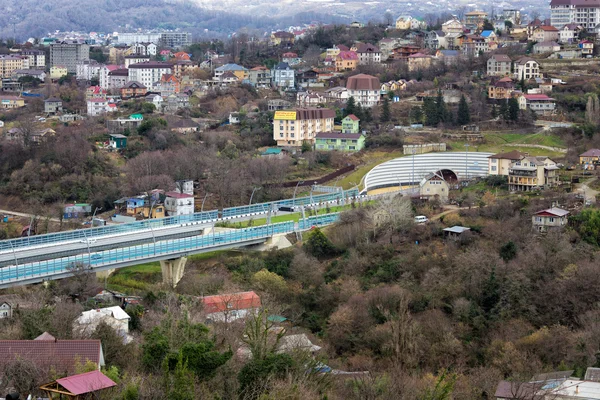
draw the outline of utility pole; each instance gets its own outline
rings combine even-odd
[[[258,190],[262,189],[262,187],[254,187],[250,198],[249,205],[253,204],[252,203],[252,200],[255,192]]]
[[[201,212],[203,212],[204,205],[207,198],[208,197],[212,196],[212,194],[207,192],[204,197],[201,205]]]
[[[298,188],[299,185],[304,183],[303,179],[302,181],[298,181],[296,186],[295,187],[293,195],[293,204],[295,207],[295,202],[296,192]]]

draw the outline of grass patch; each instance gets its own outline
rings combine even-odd
[[[107,282],[112,286],[116,286],[120,287],[120,290],[134,289],[143,291],[148,289],[149,285],[162,281],[162,274],[160,264],[159,262],[153,262],[120,269],[116,271],[108,278]]]

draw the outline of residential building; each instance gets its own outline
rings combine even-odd
[[[416,71],[424,69],[431,67],[433,61],[433,57],[427,54],[421,53],[417,53],[409,55],[407,59],[408,71]]]
[[[539,65],[537,61],[529,57],[523,57],[515,61],[514,68],[514,77],[519,80],[528,80],[534,78],[538,78],[543,77],[539,69]]]
[[[129,73],[128,69],[124,68],[119,68],[108,72],[108,80],[107,89],[112,93],[118,93],[122,87],[126,85],[129,80]]]
[[[515,89],[514,83],[510,77],[505,77],[493,83],[488,86],[488,98],[498,100],[505,100],[513,97]]]
[[[594,47],[594,42],[587,40],[583,40],[579,42],[578,47],[581,49],[582,53],[582,57],[587,58],[593,57]]]
[[[108,99],[100,98],[93,98],[87,101],[87,116],[97,116],[111,112],[117,111],[116,105],[109,103]]]
[[[143,116],[141,119],[129,117],[130,118],[119,118],[111,120],[106,120],[106,126],[109,133],[122,133],[127,131],[132,132],[136,130],[140,126],[143,121]]]
[[[532,37],[533,41],[540,42],[547,42],[558,41],[559,37],[559,30],[553,26],[543,26],[538,27],[534,29]]]
[[[109,72],[119,69],[121,69],[119,65],[110,64],[108,65],[103,65],[99,70],[99,86],[104,89],[114,89],[110,87],[109,78]]]
[[[50,79],[54,81],[55,81],[63,77],[68,75],[68,71],[67,67],[63,66],[52,66],[50,69]]]
[[[0,96],[0,109],[11,109],[23,107],[25,106],[25,102],[23,98],[22,97],[14,96]]]
[[[496,34],[494,30],[484,30],[478,35],[485,39],[486,42],[494,42],[498,40],[498,36]]]
[[[535,157],[529,156],[520,160],[513,162],[509,168],[508,179],[509,190],[514,191],[529,191],[557,186],[559,182],[556,163],[547,157]]]
[[[507,153],[498,153],[488,157],[488,174],[493,175],[508,176],[509,174],[510,166],[514,163],[523,159],[529,155],[515,150]]]
[[[293,34],[289,32],[282,31],[278,31],[271,34],[271,38],[270,39],[271,45],[276,46],[289,46],[294,44],[295,38],[294,34]]]
[[[351,133],[355,134],[359,132],[359,125],[360,119],[353,114],[350,114],[342,119],[342,132],[345,133]]]
[[[176,183],[176,192],[191,195],[195,194],[194,193],[194,181],[192,180],[178,180]]]
[[[19,69],[21,70],[17,70],[13,71],[12,78],[17,80],[22,77],[28,77],[35,78],[41,81],[41,82],[45,82],[46,74],[44,70],[30,69]]]
[[[104,357],[100,340],[60,340],[45,332],[34,340],[0,340],[0,353],[3,357],[0,363],[0,373],[4,374],[4,369],[16,360],[26,361],[43,371],[51,371],[60,376],[73,374],[79,368],[87,363],[92,363],[98,370],[105,365]]]
[[[182,93],[178,94],[172,94],[168,96],[163,98],[164,99],[162,107],[164,112],[171,113],[175,113],[179,110],[183,108],[189,108],[189,95]]]
[[[0,78],[7,78],[11,77],[14,71],[29,68],[29,61],[28,57],[16,55],[0,55]]]
[[[452,18],[442,24],[442,31],[446,33],[458,33],[462,34],[464,32],[465,28],[463,24],[456,18]]]
[[[564,24],[566,25],[559,29],[559,42],[565,44],[570,44],[576,42],[582,29],[582,27],[575,23]]]
[[[112,64],[120,64],[118,65],[124,64],[124,57],[131,54],[131,49],[125,44],[117,44],[110,47],[109,52],[109,62]]]
[[[20,55],[28,58],[28,62],[29,68],[36,69],[45,69],[46,65],[46,55],[44,51],[33,49],[24,49],[20,51]]]
[[[163,102],[164,100],[162,96],[157,94],[150,94],[145,97],[145,101],[151,103],[155,105],[156,110],[161,111]]]
[[[172,74],[172,65],[164,62],[150,61],[151,62],[144,62],[130,65],[128,69],[128,81],[136,81],[147,87],[150,91],[154,90],[154,84],[159,81],[164,74]]]
[[[275,87],[287,89],[291,89],[295,87],[295,72],[287,63],[281,62],[271,70],[272,78],[272,83]]]
[[[227,71],[219,76],[218,81],[225,85],[230,85],[239,83],[239,79],[237,77],[233,72],[229,71]]]
[[[180,119],[169,125],[171,131],[185,135],[196,132],[201,131],[198,123],[191,119]],[[230,124],[231,122],[231,114],[234,113],[230,113]],[[187,193],[186,191],[182,193]],[[193,193],[188,193],[189,194],[194,194]],[[239,112],[238,115],[239,120]]]
[[[343,45],[335,45],[331,48],[326,49],[326,58],[335,58],[339,52],[344,51],[348,51],[350,50],[347,46]]]
[[[98,308],[82,312],[80,316],[74,321],[74,331],[80,334],[92,334],[96,329],[100,323],[105,323],[115,330],[120,336],[124,336],[129,333],[129,322],[131,317],[119,306],[111,306],[113,307]]]
[[[395,28],[400,30],[418,29],[423,28],[427,25],[424,22],[410,16],[401,16],[396,19]]]
[[[194,196],[189,194],[174,192],[168,192],[164,195],[166,196],[164,204],[167,212],[169,216],[189,215],[194,213]]]
[[[360,43],[357,47],[356,53],[358,56],[359,64],[362,65],[378,64],[381,63],[381,52],[379,48],[369,43],[365,44]]]
[[[13,312],[12,305],[7,302],[2,302],[0,305],[0,319],[8,318],[12,318],[13,314]]]
[[[419,195],[421,199],[432,200],[437,200],[444,204],[448,203],[449,190],[450,188],[448,184],[441,173],[430,173],[423,178],[419,185]]]
[[[519,98],[519,108],[522,110],[531,110],[535,112],[540,115],[550,115],[555,112],[556,104],[554,99],[549,97],[545,94],[522,94]]]
[[[508,55],[504,54],[494,54],[487,60],[487,75],[492,76],[507,76],[511,75],[512,61]]]
[[[345,103],[349,97],[347,88],[339,86],[331,88],[325,90],[325,95],[327,99],[328,102],[332,102]]]
[[[363,107],[372,107],[379,104],[381,86],[378,78],[365,74],[359,74],[347,78],[346,87],[348,91],[348,97],[354,97],[356,104],[359,104]]]
[[[168,31],[170,32],[131,32],[133,33],[124,32],[118,34],[118,43],[122,43],[129,46],[138,43],[155,43],[163,47],[176,48],[182,48],[192,44],[192,34],[188,32]]]
[[[506,20],[510,21],[515,25],[520,25],[521,23],[521,11],[517,9],[503,9],[502,18],[502,20],[506,21]]]
[[[546,41],[544,42],[540,42],[536,43],[533,47],[533,53],[536,54],[549,53],[553,53],[559,51],[560,51],[561,47],[557,42],[550,41]]]
[[[95,60],[88,60],[84,61],[77,62],[76,69],[76,80],[90,81],[93,79],[100,79],[100,71],[104,65],[99,63]]]
[[[356,69],[358,65],[359,61],[358,54],[353,51],[340,51],[335,57],[335,66],[336,72],[352,71]]]
[[[248,78],[249,72],[245,67],[236,64],[230,63],[231,64],[226,64],[222,66],[215,69],[214,73],[214,77],[218,79],[222,75],[227,72],[232,72],[237,78],[240,82]]]
[[[359,133],[328,132],[321,132],[316,135],[315,140],[315,150],[328,151],[334,150],[341,151],[348,151],[352,152],[361,150],[364,148],[365,136]]]
[[[253,291],[241,292],[219,295],[207,296],[201,298],[207,320],[214,322],[230,322],[244,318],[255,313],[261,306],[261,301],[259,296]]]
[[[157,54],[157,47],[155,43],[149,42],[144,42],[140,43],[136,43],[131,45],[130,50],[132,54],[136,54],[148,56],[156,56]]]
[[[319,104],[323,104],[327,102],[326,97],[321,93],[309,91],[305,92],[298,92],[296,100],[296,105],[300,107],[315,107],[319,105]]]
[[[551,0],[550,4],[551,12],[551,24],[554,26],[563,26],[567,24],[571,24],[576,23],[589,32],[597,33],[597,25],[600,24],[600,3],[596,2],[591,2],[583,0]]]
[[[477,11],[472,11],[465,13],[465,24],[467,28],[474,30],[480,29],[483,25],[484,21],[487,17],[487,12],[479,11],[475,10]]]
[[[192,34],[188,32],[182,32],[172,31],[170,32],[161,32],[158,42],[162,47],[166,47],[176,49],[187,47],[192,44]]]
[[[257,87],[262,88],[266,88],[271,86],[271,72],[267,67],[263,66],[259,66],[253,68],[248,71],[248,79],[251,85]]]
[[[125,68],[129,68],[130,65],[145,62],[149,62],[150,60],[150,56],[135,54],[124,56],[124,58]]]
[[[330,109],[304,108],[299,108],[295,110],[285,111],[275,111],[273,127],[273,138],[279,146],[300,147],[304,141],[314,143],[316,135],[322,132],[329,132],[333,130],[334,126],[335,111]]]
[[[287,52],[282,54],[282,61],[289,64],[291,66],[293,66],[301,63],[302,62],[302,58],[297,56],[299,55],[298,54],[293,52]]]
[[[47,114],[56,114],[63,111],[62,110],[63,103],[61,99],[53,97],[49,98],[44,101],[44,112]]]
[[[437,50],[435,56],[436,58],[442,62],[447,65],[452,65],[457,63],[460,59],[460,52],[457,50]]]
[[[166,97],[171,95],[180,93],[181,89],[181,85],[179,80],[172,74],[164,74],[161,78],[159,82],[155,83],[155,91],[159,92],[161,96]]]
[[[378,46],[381,52],[381,61],[383,62],[388,60],[393,53],[393,49],[399,46],[405,40],[397,38],[385,38],[378,41]]]
[[[447,42],[446,37],[447,36],[446,32],[440,30],[438,31],[433,30],[427,33],[425,37],[425,47],[431,49],[436,50],[441,48],[446,49],[453,49],[455,46],[449,46]],[[415,52],[419,52],[418,48]]]
[[[600,149],[591,149],[579,155],[579,163],[582,164],[589,164],[593,165],[598,164],[600,163]]]
[[[59,66],[66,66],[68,73],[76,74],[77,70],[77,63],[81,61],[86,61],[90,59],[89,54],[89,45],[85,43],[81,43],[74,41],[64,41],[50,44],[50,67]]]
[[[129,81],[125,86],[121,87],[120,92],[122,99],[126,99],[140,97],[145,97],[147,90],[146,86],[145,86],[140,83],[136,81]]]
[[[99,86],[91,86],[86,89],[86,100],[93,98],[101,98],[106,99],[108,95],[108,92]]]
[[[535,230],[541,233],[544,233],[552,229],[561,228],[567,225],[569,212],[563,209],[555,207],[539,211],[532,215],[532,225]]]
[[[184,75],[188,75],[194,70],[200,68],[191,61],[187,60],[178,60],[172,64],[173,68],[173,74],[177,79],[181,80]]]
[[[462,41],[461,50],[464,55],[472,57],[478,57],[482,54],[489,51],[490,49],[489,43],[482,37],[478,35],[466,35]]]

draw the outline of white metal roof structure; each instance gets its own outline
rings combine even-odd
[[[387,187],[402,185],[416,185],[428,174],[444,170],[450,170],[461,180],[477,177],[483,177],[488,175],[488,157],[494,153],[480,152],[466,152],[438,152],[412,155],[394,159],[374,167],[364,178],[364,187],[366,191]],[[414,159],[414,177],[413,174],[413,157]]]

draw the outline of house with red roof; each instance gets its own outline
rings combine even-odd
[[[351,133],[355,134],[359,132],[359,125],[360,119],[356,116],[354,114],[350,114],[343,118],[341,122],[342,124],[342,132],[345,133]]]
[[[62,399],[64,395],[68,400],[81,400],[94,397],[89,397],[93,394],[116,386],[116,383],[99,371],[92,371],[57,379],[52,382],[40,386],[40,390],[47,395],[49,399],[56,398],[56,394]]]
[[[521,94],[518,99],[519,101],[519,108],[522,110],[531,110],[535,112],[540,115],[550,115],[555,112],[556,104],[554,99],[549,97],[545,94]]]
[[[259,296],[252,290],[247,292],[242,292],[202,297],[201,299],[207,319],[214,322],[230,322],[247,316],[257,311],[261,306],[261,301]]]
[[[182,193],[176,192],[168,192],[164,195],[166,196],[164,204],[167,212],[169,216],[189,215],[194,213],[194,196],[189,194]]]
[[[86,99],[99,98],[101,98],[106,99],[108,95],[108,91],[99,86],[91,86],[86,89]]]
[[[567,225],[569,212],[560,208],[555,207],[539,211],[533,214],[532,219],[532,225],[535,230],[542,233],[546,232],[549,230],[554,229],[561,228]]]
[[[176,52],[173,56],[175,59],[184,61],[188,61],[190,60],[190,56],[188,53],[181,51],[180,52]]]
[[[34,340],[0,340],[0,375],[3,375],[4,371],[19,360],[32,362],[40,371],[54,371],[57,376],[74,374],[77,369],[89,362],[94,364],[98,370],[105,365],[103,352],[100,340],[58,340],[46,332]]]
[[[357,53],[353,51],[340,51],[335,57],[335,62],[336,72],[352,71],[356,69],[359,63],[359,59]]]
[[[299,54],[292,52],[287,52],[282,54],[282,62],[288,63],[291,66],[299,64],[302,62],[302,58],[297,55]]]
[[[579,42],[578,47],[581,48],[582,52],[582,57],[587,58],[589,58],[593,56],[594,46],[594,42],[587,40],[583,40]]]
[[[555,42],[559,40],[559,30],[552,26],[547,26],[543,25],[538,27],[533,30],[532,40],[538,42]]]

